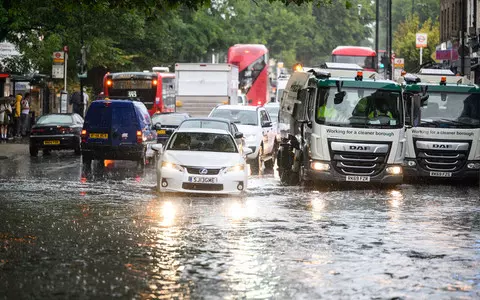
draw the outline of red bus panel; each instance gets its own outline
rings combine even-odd
[[[239,70],[239,89],[244,94],[246,94],[249,105],[260,106],[264,105],[268,100],[269,83],[268,76],[268,50],[264,45],[254,44],[237,44],[229,48],[227,62],[238,66]]]

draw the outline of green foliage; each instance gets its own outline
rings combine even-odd
[[[416,33],[426,33],[428,38],[428,47],[423,49],[423,63],[433,61],[433,57],[437,46],[440,42],[439,22],[429,19],[421,24],[418,16],[414,16],[414,17],[400,24],[394,34],[393,47],[397,57],[401,57],[405,59],[405,70],[409,71],[417,67],[419,63],[419,49],[416,48]]]

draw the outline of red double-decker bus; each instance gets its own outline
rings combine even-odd
[[[337,46],[332,52],[332,62],[345,63],[351,63],[356,64],[363,68],[366,71],[370,71],[375,72],[376,70],[375,61],[376,53],[373,49],[369,47],[349,46]]]
[[[245,95],[249,105],[262,106],[268,101],[269,97],[268,59],[268,50],[264,45],[256,44],[237,44],[229,48],[227,62],[238,66],[239,70],[239,90]]]
[[[129,97],[136,98],[144,103],[151,115],[157,112],[171,112],[175,111],[175,74],[171,73],[151,72],[119,72],[117,73],[107,73],[104,77],[104,96],[112,98],[116,96],[121,97]]]

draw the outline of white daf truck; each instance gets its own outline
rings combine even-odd
[[[472,84],[461,84],[460,81],[467,81],[460,77],[436,75],[423,72],[414,76],[406,77],[405,100],[408,107],[407,114],[413,116],[410,122],[412,126],[407,129],[407,146],[404,169],[406,178],[416,182],[420,179],[436,179],[441,178],[449,180],[457,180],[478,182],[480,171],[480,88]],[[411,109],[413,95],[421,95],[423,100],[417,105],[418,109]],[[437,69],[434,73],[441,73]]]
[[[400,85],[392,81],[364,79],[362,71],[351,72],[351,77],[333,77],[325,70],[313,69],[306,72],[294,72],[290,78],[280,104],[280,122],[283,123],[281,135],[282,141],[277,155],[280,179],[283,184],[297,184],[303,181],[328,182],[344,182],[377,183],[393,185],[403,183],[403,165],[405,150],[405,134],[404,103],[402,99],[402,89]],[[379,110],[387,110],[384,116]]]

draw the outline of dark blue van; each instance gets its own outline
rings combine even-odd
[[[102,160],[106,159],[117,160],[129,160],[138,161],[143,167],[146,163],[148,158],[146,154],[154,151],[148,151],[152,144],[156,143],[157,135],[155,129],[152,128],[152,123],[147,109],[143,103],[137,101],[125,100],[97,100],[91,103],[86,115],[81,136],[81,145],[82,159],[85,164],[90,164],[92,160]]]

